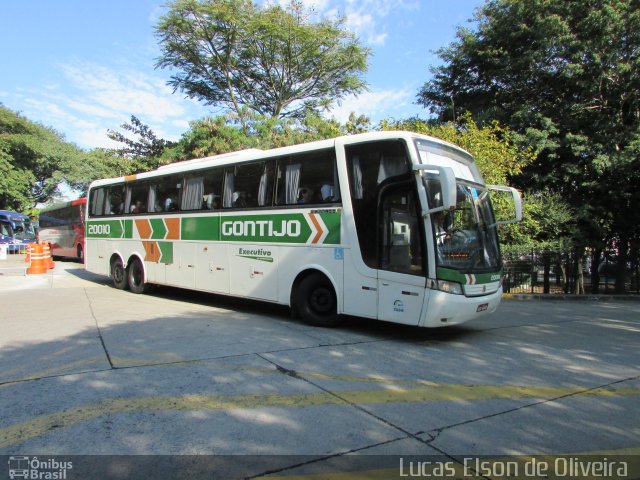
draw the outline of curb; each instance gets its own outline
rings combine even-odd
[[[584,295],[566,294],[512,294],[506,293],[502,295],[502,299],[525,301],[538,300],[558,300],[562,301],[566,300],[575,301],[640,301],[640,295],[630,295],[626,294],[616,295],[608,294],[598,295],[588,294]]]

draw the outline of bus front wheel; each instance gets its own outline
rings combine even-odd
[[[302,280],[295,290],[292,302],[296,312],[300,315],[305,322],[315,326],[326,327],[332,327],[338,325],[341,319],[337,312],[337,301],[335,292],[332,284],[324,275],[317,273],[309,275]]]
[[[128,284],[127,273],[122,261],[120,258],[117,258],[112,261],[111,266],[111,276],[114,287],[118,289],[123,290],[127,288]]]
[[[150,285],[144,282],[144,268],[142,262],[138,258],[134,258],[131,262],[127,269],[128,277],[128,281],[131,292],[138,294],[147,293],[150,289]]]

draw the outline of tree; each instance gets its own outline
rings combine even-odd
[[[24,211],[34,208],[37,203],[43,203],[58,194],[58,187],[65,179],[66,172],[70,165],[82,161],[82,152],[75,146],[64,141],[63,136],[52,129],[35,123],[0,105],[0,209]]]
[[[495,122],[482,126],[477,124],[468,114],[459,118],[457,123],[449,122],[445,123],[425,121],[417,118],[397,121],[383,120],[380,125],[380,130],[405,130],[432,136],[456,145],[471,153],[486,183],[491,184],[508,184],[511,178],[521,173],[525,167],[533,161],[533,151],[529,148],[521,148],[514,141],[512,132]]]
[[[640,11],[637,0],[491,0],[477,12],[478,30],[459,29],[456,42],[438,52],[445,64],[434,69],[434,79],[426,83],[418,95],[418,101],[445,119],[455,117],[459,112],[470,111],[478,121],[496,119],[518,134],[520,143],[531,145],[539,152],[537,158],[518,179],[520,185],[533,191],[549,190],[567,200],[574,211],[580,233],[575,248],[579,250],[615,239],[620,265],[625,265],[630,243],[639,236],[638,222],[629,221],[637,217],[640,123]]]
[[[176,69],[168,84],[174,88],[209,105],[220,105],[232,108],[242,121],[247,111],[276,118],[300,114],[311,108],[325,107],[349,94],[361,92],[366,88],[361,76],[367,69],[368,50],[360,46],[356,38],[343,28],[343,20],[310,22],[300,2],[292,2],[288,9],[269,4],[261,8],[250,0],[177,0],[170,4],[170,11],[157,23],[156,32],[162,52],[155,67]]]
[[[303,116],[295,119],[289,118],[279,119],[256,114],[246,115],[244,119],[244,127],[237,116],[230,113],[226,115],[202,118],[190,123],[190,128],[182,137],[175,147],[166,150],[163,160],[168,162],[196,158],[225,153],[251,148],[269,149],[335,137],[345,133],[348,127],[341,127],[335,120],[327,120],[310,111]]]
[[[142,166],[137,162],[129,158],[122,157],[115,151],[107,149],[96,149],[83,153],[81,162],[70,162],[63,167],[65,174],[65,180],[68,185],[80,195],[84,195],[90,183],[95,180],[99,179],[120,177],[136,173],[143,170]]]
[[[126,145],[116,150],[117,154],[125,158],[136,160],[139,165],[133,170],[145,171],[157,168],[158,164],[158,160],[162,155],[165,149],[173,147],[174,143],[157,137],[150,127],[144,124],[135,116],[131,114],[131,123],[125,123],[121,125],[121,128],[132,133],[139,138],[133,139],[119,132],[109,129],[107,135],[109,139]]]

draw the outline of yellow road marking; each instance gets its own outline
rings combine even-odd
[[[121,399],[107,399],[94,404],[85,405],[38,417],[0,429],[0,449],[46,434],[50,429],[63,428],[100,417],[104,415],[140,411],[215,410],[306,407],[323,405],[370,404],[449,401],[466,401],[500,399],[535,398],[553,398],[569,395],[600,396],[623,396],[640,394],[640,389],[629,388],[587,390],[571,387],[527,386],[493,386],[444,384],[422,388],[404,389],[399,388],[368,390],[340,391],[336,392],[340,397],[324,392],[283,394],[262,394],[223,396],[219,395],[199,395],[140,397]]]

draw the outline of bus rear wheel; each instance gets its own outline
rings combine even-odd
[[[128,286],[127,273],[122,261],[120,258],[115,258],[111,263],[111,276],[114,287],[121,290],[125,290]]]
[[[138,258],[134,258],[131,262],[127,269],[129,287],[132,293],[141,294],[150,291],[151,285],[144,282],[144,268],[142,262]]]
[[[84,263],[84,254],[83,247],[80,245],[78,245],[77,248],[77,258],[80,263]]]
[[[337,313],[337,301],[335,292],[333,286],[326,276],[318,273],[314,273],[304,278],[296,288],[293,297],[293,306],[295,310],[306,323],[316,326],[325,327],[332,327],[337,325],[341,322],[341,318]]]

